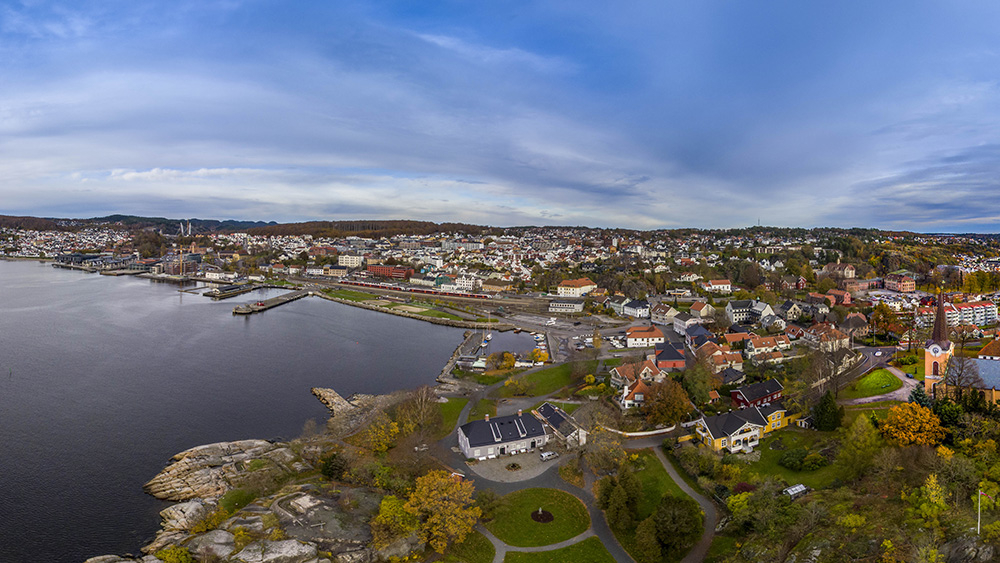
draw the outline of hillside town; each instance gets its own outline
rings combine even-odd
[[[590,522],[591,528],[612,561],[780,561],[795,553],[817,560],[928,561],[944,553],[950,561],[987,561],[1000,535],[993,516],[983,538],[966,535],[976,488],[1000,494],[994,471],[1000,414],[1000,341],[997,337],[1000,278],[997,243],[989,237],[934,236],[872,231],[763,229],[645,232],[573,228],[489,228],[480,233],[301,235],[195,231],[182,222],[177,230],[84,224],[58,230],[0,229],[3,258],[52,261],[52,266],[111,275],[128,275],[207,288],[203,295],[222,300],[264,287],[290,289],[289,297],[317,295],[346,304],[469,329],[433,390],[395,396],[373,405],[339,397],[334,390],[312,390],[338,416],[357,411],[344,428],[299,443],[302,466],[321,467],[325,478],[386,494],[415,495],[422,481],[391,453],[410,448],[463,483],[504,483],[502,499],[487,495],[467,505],[470,527],[443,537],[410,534],[415,528],[372,525],[365,549],[330,550],[335,560],[375,560],[439,552],[455,560],[502,560],[524,540],[504,529],[519,517],[504,510],[524,495],[550,517]],[[170,520],[146,553],[238,553],[237,525],[205,521],[223,516],[202,494],[163,494],[162,498],[196,504],[204,519],[186,527]],[[496,349],[488,334],[495,329],[530,333],[535,345],[530,350]],[[280,519],[271,534],[321,546],[296,523]],[[389,483],[359,469],[373,462],[402,481]],[[278,485],[255,491],[264,507],[280,501]],[[561,493],[582,500],[583,515],[565,514]],[[431,392],[437,414],[410,418]],[[242,305],[248,315],[285,302]],[[393,509],[384,502],[369,517],[385,520]],[[891,530],[878,523],[885,513],[897,524]],[[297,508],[307,521],[316,512],[309,506]],[[291,540],[263,539],[264,547]]]

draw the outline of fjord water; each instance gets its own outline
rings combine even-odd
[[[309,298],[243,318],[230,314],[234,305],[281,292],[257,292],[218,302],[202,296],[178,292],[177,286],[131,277],[110,277],[58,269],[39,262],[0,262],[0,562],[44,561],[78,563],[95,555],[134,553],[158,530],[158,512],[168,505],[144,494],[140,488],[178,452],[200,444],[251,438],[277,439],[297,437],[308,418],[322,424],[329,412],[310,394],[310,387],[331,387],[345,396],[355,393],[379,393],[431,384],[463,336],[460,330]]]

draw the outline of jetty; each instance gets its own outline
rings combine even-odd
[[[252,303],[238,306],[233,309],[233,315],[247,315],[264,311],[302,298],[312,294],[312,291],[302,290],[298,290],[283,295]]]

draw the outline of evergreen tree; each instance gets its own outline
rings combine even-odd
[[[636,530],[636,547],[638,559],[640,563],[654,563],[662,560],[662,551],[660,542],[657,536],[656,525],[652,516],[650,516],[639,524]]]
[[[628,495],[624,488],[620,486],[615,486],[612,493],[605,513],[607,521],[610,527],[619,530],[625,530],[632,526],[633,522],[632,513],[628,506]]]
[[[823,431],[831,431],[836,429],[840,426],[844,413],[843,409],[837,406],[832,393],[828,390],[823,396],[818,404],[813,410],[813,418],[817,429]]]
[[[908,401],[928,408],[932,408],[932,402],[925,392],[922,385],[917,385],[911,392],[909,396]]]
[[[613,477],[609,477],[599,480],[598,484],[597,499],[598,505],[602,510],[606,510],[608,508],[612,494],[617,485],[617,480]]]
[[[624,463],[623,463],[619,470],[618,477],[618,485],[623,488],[627,496],[627,501],[629,509],[634,513],[642,494],[642,485],[640,481],[633,471]]]
[[[872,465],[875,455],[885,446],[878,431],[872,425],[868,418],[864,416],[859,416],[847,431],[836,460],[836,464],[843,469],[845,475],[851,479],[857,478],[863,475]]]
[[[662,547],[668,551],[679,551],[684,549],[695,541],[701,534],[703,517],[697,503],[689,497],[676,497],[665,493],[652,517],[655,525],[657,537]]]

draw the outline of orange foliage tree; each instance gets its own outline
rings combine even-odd
[[[405,506],[406,510],[420,519],[420,537],[439,553],[443,553],[450,543],[461,543],[472,530],[481,515],[481,509],[473,504],[473,484],[468,481],[458,480],[446,471],[434,470],[417,479],[415,488]]]
[[[929,409],[914,403],[903,403],[890,408],[886,420],[880,424],[880,429],[887,440],[895,445],[906,446],[913,444],[922,445],[937,445],[945,438],[945,429],[941,426],[939,418]]]

